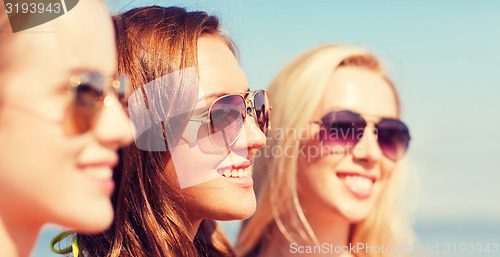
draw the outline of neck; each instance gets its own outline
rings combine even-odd
[[[42,225],[40,224],[35,226],[31,223],[27,223],[19,216],[8,218],[4,213],[0,213],[0,256],[19,257],[27,257],[29,256],[38,236],[38,233]]]
[[[307,201],[300,201],[306,217],[317,239],[320,246],[327,246],[328,250],[323,256],[353,256],[355,253],[350,252],[350,236],[352,228],[351,222],[331,207],[326,206],[324,202],[319,202],[312,200]],[[317,199],[313,197],[312,199]]]
[[[306,213],[307,220],[308,220],[320,244],[326,243],[331,244],[337,246],[345,246],[349,244],[349,238],[351,229],[351,225],[345,218],[340,215],[336,213],[328,213],[328,216],[316,211],[314,212]]]
[[[308,254],[307,249],[314,252],[313,256],[353,256],[354,253],[350,253],[349,249],[349,239],[351,231],[351,224],[347,219],[331,209],[325,209],[310,202],[301,204],[308,222],[312,229],[317,240],[317,243],[309,241],[293,242],[288,241],[276,225],[271,231],[271,236],[269,241],[263,242],[262,251],[260,256],[285,256],[294,257],[298,255]],[[296,222],[290,222],[284,221],[288,226],[289,234],[299,230],[289,226]],[[295,239],[299,235],[295,233]],[[336,252],[335,247],[337,248],[339,253]],[[313,249],[316,245],[316,250]]]

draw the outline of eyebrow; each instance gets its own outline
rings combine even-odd
[[[73,68],[75,69],[71,69],[68,73],[69,74],[72,76],[77,75],[84,73],[87,73],[94,72],[102,74],[102,73],[98,71],[93,69],[83,68]]]
[[[342,108],[336,105],[334,109],[329,109],[328,113],[336,111],[348,111],[356,113],[361,115],[364,120],[371,122],[378,122],[383,119],[399,119],[399,117],[393,117],[376,115],[369,113],[368,114],[362,113],[358,111],[354,110],[350,108]]]
[[[55,89],[55,91],[60,92],[65,92],[68,88],[70,84],[70,80],[73,76],[77,76],[83,73],[95,72],[99,72],[98,71],[91,69],[85,68],[81,68],[77,67],[69,70],[61,71],[59,72],[64,73],[64,75],[65,79],[61,81]]]
[[[203,97],[205,99],[211,99],[215,98],[215,99],[223,96],[228,95],[234,94],[235,93],[223,92],[215,92],[211,93]],[[250,90],[248,87],[245,92],[250,92]]]

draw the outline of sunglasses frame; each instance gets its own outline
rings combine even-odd
[[[343,112],[347,112],[352,114],[360,118],[364,121],[365,125],[364,125],[362,137],[358,139],[357,140],[352,146],[353,147],[358,143],[360,142],[362,138],[365,134],[364,130],[367,126],[369,122],[359,113],[354,112],[349,110],[335,110],[329,112],[323,116],[320,120],[316,121],[312,121],[312,123],[317,124],[322,127],[328,131],[329,129],[330,128],[326,128],[325,123],[323,119],[332,113]],[[406,144],[409,144],[411,137],[408,126],[402,121],[400,119],[388,118],[383,118],[379,120],[381,121],[376,122],[372,122],[376,131],[380,130],[378,129],[378,125],[385,120],[390,120],[399,122],[405,126],[407,131],[408,131],[408,143]],[[395,161],[402,157],[406,152],[408,148],[408,146],[406,146],[405,152],[400,157],[394,158],[393,158],[389,156],[381,145],[380,139],[378,136],[378,132],[377,133],[377,144],[379,147],[384,156],[394,161]]]
[[[79,87],[85,84],[93,84],[89,87],[100,94],[96,99],[91,111],[93,116],[94,115],[103,109],[103,105],[107,107],[112,104],[110,97],[112,91],[115,94],[128,116],[128,98],[130,95],[130,83],[129,78],[126,74],[116,75],[112,78],[107,77],[98,72],[92,71],[86,71],[70,77],[69,82],[70,87],[68,90],[68,96],[71,100],[70,106],[77,107],[77,96]],[[88,131],[93,126],[89,125],[86,128],[77,130],[76,134],[82,134]],[[99,83],[99,86],[91,83],[97,81],[102,81],[105,83]],[[76,118],[72,121],[76,123]],[[88,121],[91,125],[93,121]]]
[[[263,133],[265,132],[260,129],[255,109],[255,98],[254,98],[256,94],[262,91],[267,98],[269,103],[269,117],[267,129],[268,133],[271,128],[271,122],[270,113],[272,109],[270,105],[269,96],[266,90],[262,89],[262,90],[249,91],[247,92],[232,94],[224,95],[219,97],[210,104],[208,111],[207,118],[201,119],[190,119],[191,121],[195,121],[207,124],[208,134],[209,132],[209,138],[213,146],[219,149],[227,149],[236,142],[242,133],[243,129],[240,130],[234,140],[224,147],[221,147],[215,144],[212,135],[212,130],[210,126],[211,121],[210,116],[212,109],[213,105],[218,101],[223,98],[231,96],[240,96],[245,104],[245,115],[243,118],[243,124],[244,124],[248,115],[253,117],[256,125],[258,126],[260,131]],[[250,95],[249,100],[244,98],[249,95]],[[267,133],[264,135],[267,137]]]
[[[76,97],[77,90],[80,85],[84,84],[89,82],[82,80],[85,76],[89,76],[96,75],[101,77],[105,82],[102,88],[98,88],[103,92],[103,95],[110,96],[106,94],[107,91],[109,95],[110,89],[114,90],[118,98],[123,105],[128,104],[128,99],[129,98],[125,97],[130,95],[130,85],[129,78],[126,74],[119,75],[115,75],[114,78],[107,78],[99,72],[90,71],[88,72],[83,72],[77,75],[73,75],[69,80],[71,88],[68,91],[72,98]],[[123,98],[125,99],[120,99],[120,94],[123,88]],[[106,85],[108,85],[111,84],[111,88],[106,88]],[[104,103],[104,96],[102,100]],[[92,81],[89,78],[88,81]]]

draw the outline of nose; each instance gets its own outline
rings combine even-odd
[[[377,138],[375,132],[375,128],[369,124],[365,129],[363,136],[357,144],[353,148],[351,151],[354,161],[362,164],[367,166],[371,166],[378,162],[382,156],[382,153],[378,145]]]
[[[234,148],[241,149],[258,149],[264,146],[266,142],[266,137],[257,124],[254,117],[247,115],[245,121],[242,133],[238,139],[235,143]]]
[[[131,124],[128,116],[116,96],[107,96],[104,103],[105,105],[98,117],[94,126],[93,132],[97,140],[103,145],[109,148],[116,150],[121,147],[131,143],[133,139]]]

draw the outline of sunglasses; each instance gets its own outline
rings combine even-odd
[[[323,127],[319,133],[319,137],[322,143],[330,147],[334,147],[351,148],[359,142],[363,136],[365,128],[367,124],[366,120],[360,114],[349,111],[343,110],[341,111],[334,111],[327,114],[319,121],[313,122]],[[390,159],[395,161],[400,158],[406,153],[410,139],[409,129],[403,122],[397,119],[384,118],[375,124],[375,133],[377,137],[378,144],[383,154]]]
[[[239,137],[243,129],[243,125],[248,114],[252,116],[255,122],[266,137],[270,128],[270,114],[271,108],[267,91],[265,90],[259,90],[242,93],[226,95],[218,98],[210,105],[207,118],[202,120],[196,119],[190,119],[196,121],[208,124],[209,138],[214,146],[222,149],[231,146]]]
[[[69,131],[75,134],[81,134],[86,132],[93,126],[96,116],[104,106],[110,106],[113,100],[110,95],[110,91],[115,94],[120,102],[123,106],[126,112],[128,98],[130,94],[129,80],[127,76],[120,76],[115,79],[107,78],[101,74],[96,72],[86,72],[70,78],[70,89],[68,92],[72,101],[67,111],[65,118],[65,124]]]

